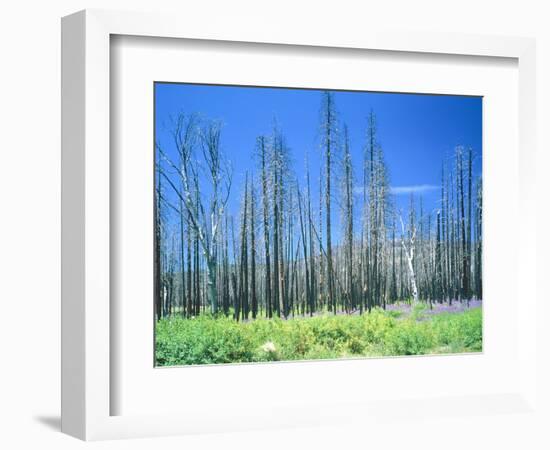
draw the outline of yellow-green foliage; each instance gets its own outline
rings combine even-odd
[[[400,317],[399,313],[375,309],[371,313],[362,315],[326,315],[285,320],[277,319],[259,319],[242,323],[226,317],[202,316],[190,319],[175,317],[158,321],[156,331],[156,354],[157,364],[163,366],[177,365],[323,359],[378,356],[418,355],[423,354],[469,352],[482,351],[482,316],[481,307],[461,313],[448,313],[431,316],[424,308],[417,308],[407,317]]]

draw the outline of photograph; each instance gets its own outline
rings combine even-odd
[[[154,173],[151,200],[154,204],[154,287],[152,308],[156,367],[325,360],[479,353],[483,352],[483,196],[482,173],[483,97],[477,96],[258,86],[218,85],[155,81],[154,86],[154,138],[151,162]]]

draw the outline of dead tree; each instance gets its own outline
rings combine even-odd
[[[200,125],[194,116],[187,117],[181,113],[177,119],[172,133],[179,160],[177,165],[161,148],[160,153],[179,177],[181,182],[181,190],[176,188],[170,178],[166,177],[187,209],[192,227],[201,247],[203,256],[206,263],[207,294],[212,313],[217,313],[218,309],[217,280],[217,251],[222,219],[229,196],[232,179],[232,173],[229,167],[224,161],[220,146],[221,126],[218,122],[207,122]],[[205,199],[199,194],[198,179],[207,179],[209,184],[209,198]],[[198,177],[199,166],[197,162],[196,147],[200,147],[206,177]]]
[[[325,206],[326,228],[327,278],[328,296],[328,300],[330,307],[335,314],[336,312],[336,299],[334,289],[333,264],[332,241],[331,218],[331,183],[332,177],[331,173],[334,155],[333,154],[337,149],[337,119],[335,109],[333,94],[328,91],[324,91],[322,100],[321,123],[322,137],[321,144],[325,160]]]
[[[419,299],[416,279],[414,267],[415,246],[416,232],[416,228],[415,224],[411,220],[412,228],[413,229],[409,229],[408,233],[406,233],[404,224],[401,214],[399,217],[400,219],[402,232],[401,235],[401,244],[406,257],[406,259],[409,276],[411,292],[414,303],[417,303]],[[406,234],[408,234],[408,239],[405,238]]]
[[[345,271],[346,279],[344,296],[346,300],[346,308],[349,312],[355,306],[353,274],[353,246],[354,242],[353,235],[353,172],[348,131],[347,126],[344,126],[344,184],[343,188],[344,206],[343,218],[345,239]]]
[[[258,313],[258,303],[256,283],[256,236],[255,229],[256,223],[255,219],[256,207],[256,200],[254,183],[254,179],[252,175],[250,191],[250,246],[251,268],[250,266],[251,280],[250,286],[251,294],[251,298],[252,318],[255,319]]]
[[[270,319],[272,317],[273,309],[271,282],[271,269],[270,246],[269,210],[270,209],[268,194],[268,162],[266,138],[264,136],[260,136],[257,140],[258,151],[260,155],[261,171],[262,198],[263,220],[264,241],[265,261],[265,299],[267,315]]]

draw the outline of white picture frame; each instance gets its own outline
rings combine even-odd
[[[112,287],[110,278],[111,238],[111,186],[117,174],[110,170],[110,149],[112,142],[110,110],[113,99],[110,92],[111,36],[137,36],[247,43],[297,45],[303,48],[362,49],[386,52],[406,52],[415,55],[454,55],[507,58],[517,60],[519,88],[518,105],[518,182],[513,189],[517,199],[520,231],[535,230],[534,186],[535,160],[535,43],[533,39],[452,34],[413,34],[370,30],[366,33],[340,29],[337,33],[328,33],[312,26],[306,30],[282,30],[256,22],[235,30],[227,23],[206,24],[192,18],[167,15],[88,10],[64,18],[62,24],[62,309],[62,431],[85,440],[139,437],[241,430],[319,424],[361,422],[364,418],[398,421],[407,416],[418,416],[433,420],[438,417],[472,417],[483,415],[497,417],[487,424],[498,431],[500,413],[506,412],[528,417],[537,416],[543,405],[537,404],[536,301],[536,238],[534,233],[524,231],[514,244],[517,254],[517,284],[529,306],[518,311],[516,325],[519,367],[516,388],[496,393],[455,396],[427,395],[420,399],[403,397],[369,402],[362,400],[313,404],[306,400],[302,405],[279,403],[271,410],[236,410],[231,405],[213,404],[211,414],[183,407],[177,412],[112,415],[113,391],[118,388],[112,377],[112,338],[116,325],[111,320],[110,300]],[[354,370],[353,364],[349,363],[336,370]],[[276,367],[263,365],[265,372]],[[294,371],[313,370],[294,367]]]

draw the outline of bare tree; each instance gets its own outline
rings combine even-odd
[[[161,160],[157,157],[156,164],[155,180],[156,184],[154,203],[155,225],[155,232],[154,243],[155,247],[154,282],[155,308],[157,321],[162,318],[162,307],[163,291],[162,280],[161,243],[162,239],[161,232],[162,225],[161,212],[161,194],[162,190],[161,173]]]
[[[263,135],[257,138],[257,148],[260,156],[261,174],[262,201],[263,219],[265,262],[265,299],[267,315],[270,319],[272,317],[273,309],[271,282],[271,269],[270,244],[269,208],[270,209],[268,193],[268,165],[267,144],[266,139]]]
[[[252,318],[255,319],[258,312],[258,303],[256,283],[256,232],[255,228],[256,224],[255,216],[256,210],[256,198],[253,175],[252,177],[250,191],[250,249],[251,265],[250,269],[251,275],[251,282],[250,286],[251,294],[251,298]]]
[[[413,219],[410,222],[410,229],[406,232],[402,216],[400,213],[401,231],[402,229],[401,238],[401,244],[405,253],[410,283],[411,292],[414,303],[419,301],[417,284],[414,267],[415,246],[416,234],[416,226]]]
[[[329,90],[323,93],[321,113],[321,144],[325,160],[325,206],[326,228],[327,275],[328,293],[328,302],[333,312],[336,313],[336,299],[334,289],[332,241],[331,216],[331,183],[332,177],[331,172],[334,158],[334,154],[337,150],[338,142],[338,136],[337,119],[333,95]]]
[[[213,314],[218,312],[217,275],[217,256],[218,242],[223,214],[229,197],[232,179],[232,172],[228,164],[224,161],[220,146],[221,126],[220,122],[207,122],[199,125],[195,116],[187,116],[180,114],[175,123],[175,127],[172,134],[179,157],[179,165],[173,161],[159,148],[160,153],[180,178],[181,184],[181,190],[176,188],[168,176],[165,177],[173,187],[176,193],[186,207],[193,230],[196,234],[206,263],[207,289],[208,300]],[[196,147],[200,147],[206,178],[209,184],[208,200],[199,195],[198,183],[199,177],[199,164],[196,158]]]
[[[301,240],[302,244],[304,265],[305,275],[305,280],[306,302],[311,316],[313,314],[312,299],[312,295],[310,281],[310,267],[308,263],[307,240],[304,222],[305,222],[303,211],[304,209],[302,205],[303,201],[301,196],[299,186],[297,186],[296,191],[297,191],[299,211],[299,216],[301,236]]]
[[[249,306],[248,297],[249,293],[248,278],[248,268],[249,270],[248,261],[248,174],[247,172],[245,182],[245,190],[243,198],[243,205],[241,231],[241,262],[239,282],[239,300],[237,303],[239,306],[239,310],[235,311],[237,318],[241,312],[243,320],[248,319],[249,311]]]
[[[344,158],[343,162],[344,166],[344,174],[343,197],[344,197],[343,218],[345,241],[345,272],[346,278],[344,296],[346,300],[346,307],[349,312],[355,306],[353,268],[353,247],[354,243],[353,232],[353,171],[349,139],[347,126],[344,124]]]

